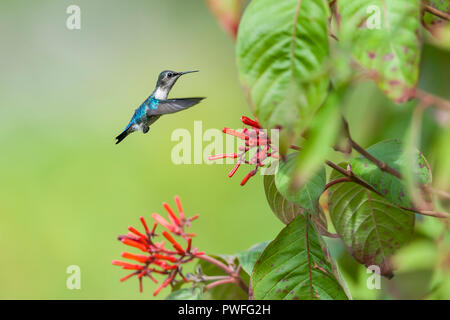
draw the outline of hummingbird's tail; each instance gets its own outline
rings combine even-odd
[[[116,142],[117,145],[119,143],[126,138],[129,134],[133,132],[131,129],[131,127],[127,127],[123,132],[116,137],[117,141]]]

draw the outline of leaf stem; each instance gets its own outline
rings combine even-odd
[[[211,257],[205,254],[201,255],[195,256],[200,259],[208,262],[215,265],[223,270],[228,274],[230,274],[234,273],[234,270],[230,268],[223,263],[218,260]]]
[[[225,271],[229,276],[232,280],[233,281],[224,282],[226,279],[219,280],[215,282],[214,283],[218,283],[215,285],[211,287],[225,283],[233,282],[237,284],[242,290],[248,294],[249,294],[249,289],[247,285],[242,279],[239,274],[240,274],[241,267],[240,266],[235,270],[230,266],[228,266],[216,259],[205,254],[203,255],[195,256],[198,258],[213,264]],[[211,286],[213,283],[210,284]]]
[[[435,8],[430,5],[426,4],[423,4],[424,10],[442,19],[449,21],[450,19],[450,14],[447,13],[442,11]]]
[[[378,191],[373,188],[373,187],[357,176],[351,171],[351,169],[346,170],[338,165],[326,159],[325,164],[333,169],[339,172],[348,178],[352,182],[356,183],[373,192],[383,197],[385,196]],[[418,213],[424,215],[432,216],[438,218],[448,218],[449,214],[446,212],[440,212],[434,211],[424,210],[417,208],[409,208],[400,206],[400,208],[411,212]],[[290,148],[296,150],[300,150],[299,146],[290,146]],[[338,182],[344,182],[343,180]]]
[[[435,107],[446,111],[450,111],[450,101],[447,100],[434,95],[430,93],[424,91],[420,89],[416,89],[415,93],[415,97],[421,101],[427,106],[431,105],[435,106]]]
[[[324,191],[328,190],[330,187],[336,184],[344,182],[348,182],[352,181],[350,177],[343,177],[332,181],[327,184],[326,185],[324,189]]]
[[[366,150],[354,141],[351,136],[349,126],[347,120],[344,118],[342,118],[345,132],[352,148],[356,150],[358,152],[364,157],[376,165],[379,169],[392,175],[398,178],[398,179],[402,179],[402,176],[400,172],[386,164],[386,163],[378,159],[372,155]]]
[[[363,180],[358,177],[350,170],[346,170],[338,165],[326,159],[325,164],[334,169],[347,177],[352,181],[376,193],[381,195],[378,191],[368,184]]]
[[[235,281],[235,279],[231,277],[227,277],[226,279],[219,280],[211,283],[207,285],[204,287],[204,291],[207,291],[217,286],[229,283],[234,283]]]
[[[442,198],[446,199],[450,199],[450,193],[447,192],[443,190],[439,190],[434,188],[428,188],[428,191],[433,193]]]

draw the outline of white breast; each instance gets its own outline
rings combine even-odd
[[[167,90],[161,89],[162,88],[157,88],[154,93],[154,97],[159,100],[166,100],[168,95],[168,94]]]

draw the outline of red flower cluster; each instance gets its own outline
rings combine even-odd
[[[213,155],[209,157],[209,160],[216,160],[226,158],[238,159],[235,166],[228,175],[231,178],[235,173],[242,163],[253,165],[255,165],[255,169],[251,171],[245,176],[241,182],[241,186],[245,185],[249,179],[257,173],[259,167],[263,167],[265,164],[265,160],[270,157],[278,159],[278,149],[273,145],[271,140],[260,126],[258,122],[242,115],[241,120],[243,124],[248,126],[251,128],[243,127],[242,133],[225,127],[222,131],[226,134],[232,135],[240,139],[245,141],[245,146],[239,146],[239,153],[223,154]],[[250,151],[254,151],[254,155],[248,161],[245,157]]]
[[[140,216],[140,220],[145,230],[145,235],[133,227],[128,227],[129,233],[118,237],[118,240],[127,245],[138,249],[146,254],[134,254],[126,252],[121,253],[123,258],[133,260],[141,264],[131,263],[117,260],[113,260],[111,264],[120,266],[126,270],[136,270],[119,280],[124,281],[131,277],[136,275],[139,280],[139,284],[140,292],[142,292],[142,277],[149,277],[153,282],[158,283],[153,275],[158,274],[167,276],[164,282],[157,288],[153,294],[155,296],[164,288],[177,281],[176,276],[180,275],[180,281],[190,282],[183,274],[181,265],[191,261],[196,257],[204,254],[203,252],[199,252],[197,248],[192,248],[192,238],[195,234],[185,232],[185,227],[190,227],[190,222],[198,218],[198,215],[188,218],[185,217],[179,197],[176,195],[175,200],[179,213],[178,217],[167,203],[163,203],[164,208],[168,212],[169,222],[157,213],[151,214],[155,222],[150,231],[144,218]],[[159,224],[168,230],[161,233],[167,241],[172,245],[173,249],[167,249],[165,246],[165,241],[156,242],[155,238],[159,236],[154,232]],[[186,242],[185,248],[174,239],[174,235],[182,237]]]

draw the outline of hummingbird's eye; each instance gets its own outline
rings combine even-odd
[[[172,77],[173,75],[173,73],[168,73],[167,75],[168,77]]]

